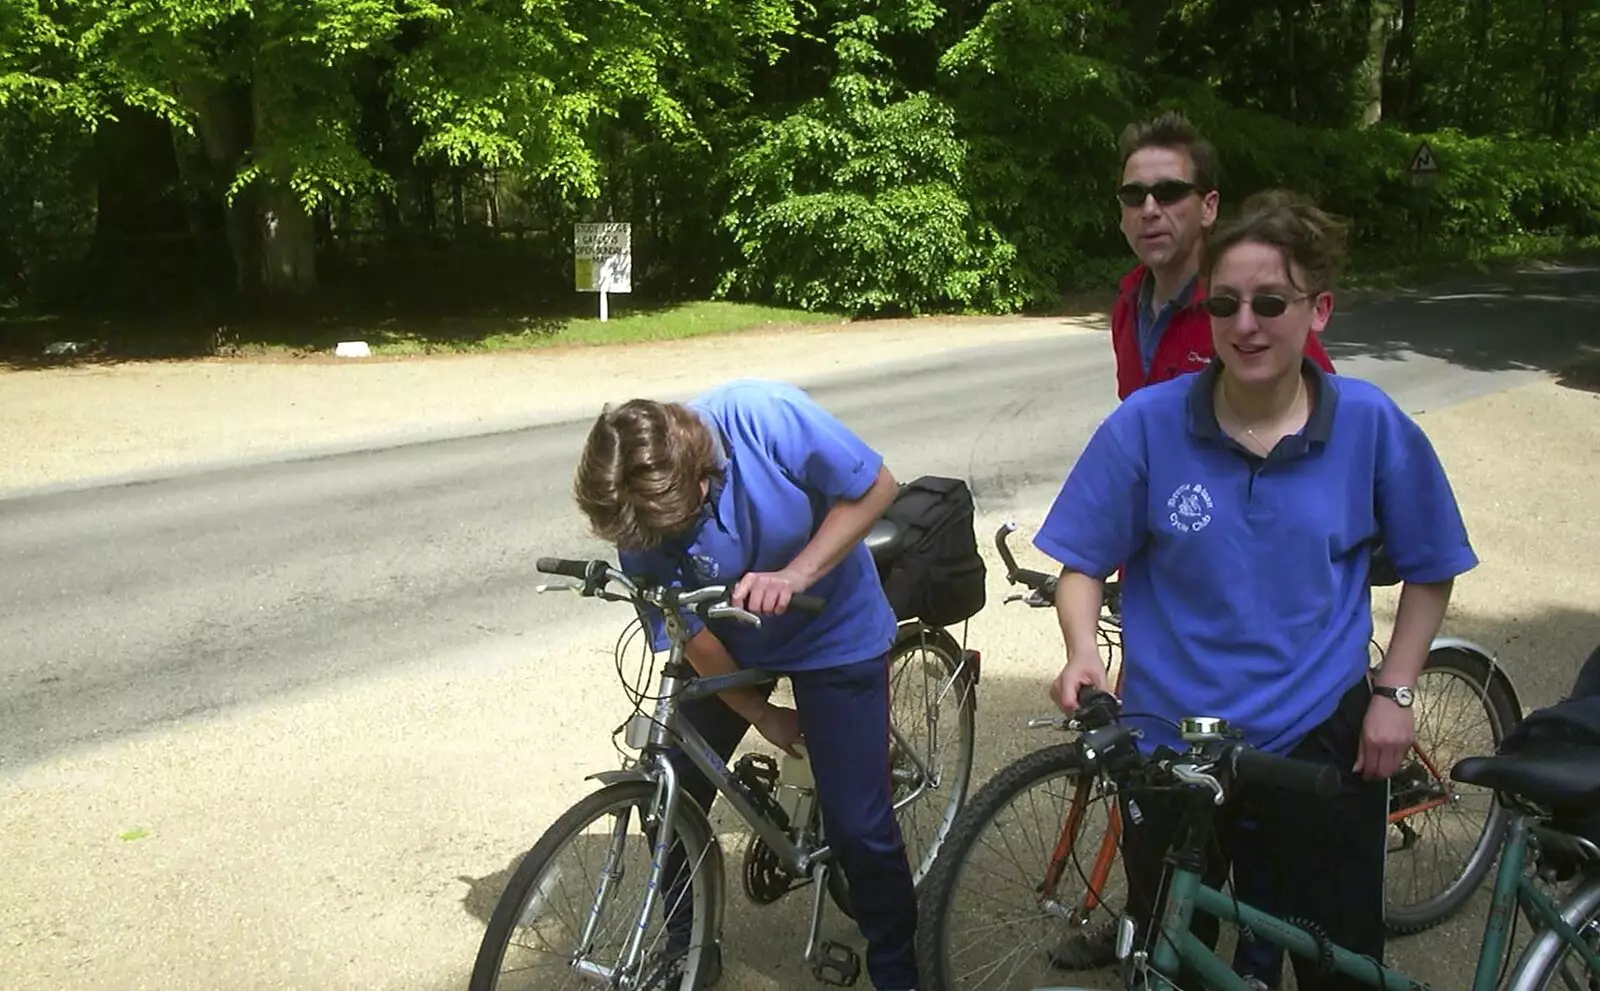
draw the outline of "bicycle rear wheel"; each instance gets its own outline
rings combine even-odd
[[[897,737],[891,740],[892,793],[914,883],[919,885],[937,856],[969,791],[975,742],[976,671],[963,664],[963,653],[953,638],[942,629],[911,623],[901,625],[889,659],[891,724]],[[828,891],[836,907],[848,917],[854,918],[848,884],[841,869],[828,872]]]
[[[1450,768],[1463,757],[1494,752],[1506,732],[1521,716],[1518,704],[1485,655],[1459,646],[1437,646],[1431,651],[1416,684],[1415,743],[1390,783],[1390,844],[1386,863],[1385,924],[1391,935],[1413,934],[1431,928],[1459,911],[1489,872],[1507,828],[1507,814],[1488,790],[1450,780]]]
[[[682,894],[690,915],[683,945],[670,945],[664,924],[666,891],[658,891],[636,961],[625,960],[629,940],[639,926],[652,859],[651,841],[645,830],[655,812],[656,784],[644,780],[615,783],[590,794],[562,815],[523,858],[496,905],[485,932],[470,982],[471,991],[548,991],[605,986],[622,970],[658,991],[691,991],[716,978],[721,966],[714,922],[719,916],[723,882],[719,849],[698,809],[676,815],[675,833],[684,850],[689,879]],[[558,923],[566,923],[566,939],[556,939]],[[638,882],[633,892],[618,890],[630,881]]]

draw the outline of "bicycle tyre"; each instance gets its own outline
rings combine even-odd
[[[973,670],[960,668],[962,652],[952,637],[942,629],[913,624],[901,626],[891,650],[889,664],[892,685],[894,667],[914,651],[922,651],[937,657],[948,678],[957,679],[950,692],[959,699],[956,720],[958,740],[956,752],[957,766],[953,781],[948,778],[943,782],[949,796],[934,837],[916,861],[910,864],[914,887],[919,885],[938,855],[969,792],[975,749],[975,722],[976,688]],[[848,918],[854,919],[848,885],[842,870],[835,865],[829,872],[827,886],[829,895],[836,908]],[[905,812],[914,809],[923,802],[919,800],[906,807]],[[913,858],[908,843],[908,861]]]
[[[658,786],[650,780],[617,781],[589,794],[563,813],[546,831],[523,858],[497,902],[486,929],[470,980],[470,991],[494,991],[511,935],[523,908],[557,854],[592,823],[620,809],[633,806],[648,810],[654,802]],[[693,991],[716,977],[721,967],[714,920],[719,919],[723,891],[718,858],[701,856],[716,842],[707,823],[695,810],[677,815],[676,831],[684,845],[689,863],[704,863],[709,869],[695,872],[692,877],[693,893],[690,950],[683,955],[684,971],[676,991]]]
[[[1561,962],[1572,950],[1554,930],[1542,929],[1524,950],[1505,985],[1506,991],[1549,991]],[[1567,901],[1558,908],[1565,921],[1582,936],[1600,936],[1600,876],[1591,875],[1589,880],[1573,890]],[[1600,981],[1600,975],[1592,975],[1586,986],[1593,987]]]
[[[1084,766],[1073,742],[1048,746],[1025,755],[998,771],[971,797],[956,816],[940,854],[923,879],[918,899],[918,926],[916,945],[919,975],[927,986],[941,989],[954,987],[946,954],[951,942],[946,928],[951,917],[951,900],[962,875],[962,869],[980,839],[1018,796],[1050,777],[1080,774]]]
[[[1392,935],[1411,935],[1430,929],[1457,913],[1481,884],[1495,862],[1509,822],[1506,810],[1496,801],[1491,801],[1490,812],[1483,829],[1462,870],[1441,892],[1407,905],[1392,904],[1386,891],[1384,918],[1386,931]],[[1495,672],[1490,659],[1482,654],[1456,646],[1439,646],[1430,650],[1422,673],[1445,671],[1453,672],[1474,687],[1484,704],[1496,746],[1521,715],[1518,703]],[[1448,768],[1439,768],[1441,773],[1448,775]]]

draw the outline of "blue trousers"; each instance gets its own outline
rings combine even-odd
[[[914,989],[920,987],[915,962],[916,901],[912,879],[902,835],[893,811],[890,756],[888,656],[828,669],[792,672],[790,679],[828,843],[846,879],[858,928],[867,944],[866,970],[877,989]],[[685,702],[678,711],[726,762],[747,734],[750,724],[718,698],[708,697]],[[715,787],[677,749],[670,755],[683,788],[707,812],[716,796]],[[668,920],[668,932],[687,934],[688,914],[681,910]],[[683,856],[677,845],[665,866],[667,878],[678,878]],[[670,884],[666,905],[677,902]]]

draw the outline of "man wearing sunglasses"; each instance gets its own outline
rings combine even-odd
[[[1130,123],[1118,141],[1124,167],[1117,195],[1120,205],[1120,228],[1138,261],[1134,268],[1123,277],[1110,321],[1119,401],[1144,386],[1203,369],[1211,361],[1213,350],[1209,318],[1203,307],[1207,293],[1198,273],[1206,235],[1218,218],[1217,153],[1185,116],[1170,110],[1149,121]],[[1305,353],[1330,373],[1334,368],[1315,334],[1307,339]]]
[[[1234,297],[1209,298],[1199,273],[1206,236],[1218,217],[1217,158],[1214,148],[1182,114],[1169,110],[1150,120],[1127,125],[1118,141],[1123,163],[1117,198],[1120,204],[1120,228],[1139,261],[1122,279],[1112,313],[1111,330],[1119,402],[1142,387],[1206,368],[1214,354],[1210,317],[1229,317],[1240,305]],[[1058,967],[1070,970],[1097,969],[1114,963],[1114,928],[1109,923],[1067,934],[1050,954]],[[1235,949],[1234,969],[1257,989],[1277,987],[1282,971],[1282,951],[1266,941],[1241,940]],[[1265,866],[1242,854],[1235,862],[1234,888],[1240,899],[1267,908]],[[1262,294],[1252,298],[1250,305],[1258,317],[1280,316],[1292,300]],[[1330,374],[1335,369],[1315,333],[1307,336],[1304,353]]]

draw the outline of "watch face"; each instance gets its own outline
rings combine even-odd
[[[1401,707],[1411,707],[1413,700],[1413,694],[1411,688],[1402,686],[1392,690],[1392,697]]]

